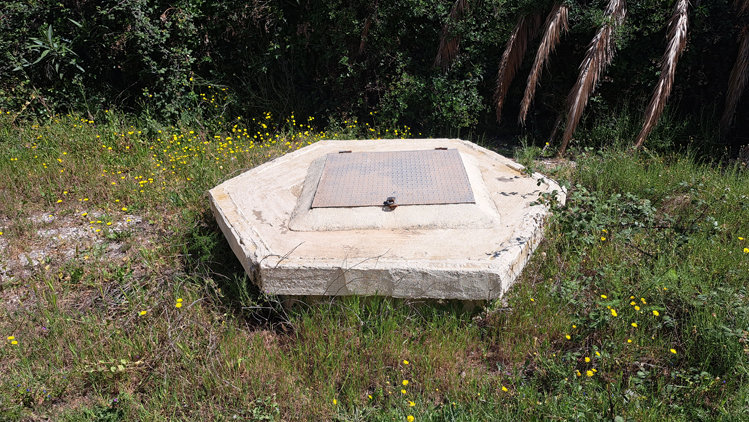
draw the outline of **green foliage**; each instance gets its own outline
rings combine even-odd
[[[605,240],[607,233],[607,228],[616,227],[620,230],[618,234],[628,239],[637,235],[645,228],[651,228],[655,225],[656,211],[648,199],[642,199],[630,193],[615,193],[607,197],[601,192],[589,192],[584,186],[576,185],[569,194],[570,205],[559,209],[555,216],[561,230],[572,240],[576,240],[572,244],[589,246]],[[661,218],[668,220],[669,216],[665,215]]]
[[[365,118],[376,111],[393,125],[406,125],[426,134],[451,134],[463,130],[491,132],[498,130],[492,116],[495,75],[503,47],[519,15],[549,11],[552,1],[472,1],[457,21],[449,15],[454,2],[438,0],[403,0],[395,2],[347,1],[256,2],[184,0],[109,0],[97,2],[42,0],[31,2],[12,0],[4,3],[0,48],[7,60],[0,62],[0,109],[30,116],[74,109],[94,114],[101,108],[115,108],[151,116],[207,119],[228,114],[285,116],[293,112],[333,119]],[[665,25],[671,13],[671,2],[645,0],[628,2],[628,18],[617,39],[618,51],[586,113],[599,119],[627,105],[645,103],[657,79],[657,63],[664,50]],[[719,107],[733,60],[707,61],[706,57],[734,58],[737,21],[726,0],[695,5],[690,13],[690,45],[680,61],[672,100],[678,116]],[[549,71],[543,74],[529,120],[531,133],[546,137],[575,79],[583,51],[602,18],[605,1],[570,2],[571,29],[549,61]],[[526,75],[539,38],[531,40],[527,56],[507,95],[507,114],[511,115],[523,93]],[[443,26],[448,28],[448,38],[460,41],[455,60],[444,69],[433,67]],[[511,117],[507,119],[508,130],[518,132]],[[632,121],[635,126],[642,120],[638,113]],[[213,103],[205,100],[218,93]]]
[[[39,56],[33,62],[29,62],[25,57],[21,57],[21,64],[13,69],[15,72],[39,64],[41,61],[46,75],[49,79],[53,79],[55,74],[59,79],[63,79],[66,75],[66,67],[71,67],[80,72],[84,72],[83,68],[79,65],[77,56],[69,47],[70,41],[61,39],[53,34],[51,23],[41,34],[42,38],[28,38],[32,42],[25,47],[33,55]],[[76,75],[72,78],[79,80],[79,75]],[[77,25],[81,25],[74,21],[73,21]]]

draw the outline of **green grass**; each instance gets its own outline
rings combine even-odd
[[[570,186],[567,207],[546,198],[554,210],[544,240],[505,301],[487,304],[484,309],[464,310],[461,304],[349,297],[286,308],[251,285],[214,222],[205,193],[212,186],[258,164],[323,138],[388,137],[395,132],[347,121],[324,133],[291,117],[278,128],[271,119],[194,122],[168,127],[107,111],[93,121],[72,115],[34,123],[15,123],[7,113],[0,120],[0,350],[0,419],[81,421],[172,420],[336,420],[405,421],[410,414],[418,421],[551,420],[744,420],[748,418],[749,260],[749,185],[744,168],[711,166],[686,155],[631,155],[615,149],[578,153],[574,164],[544,171]],[[526,150],[519,155],[529,163],[541,152]]]

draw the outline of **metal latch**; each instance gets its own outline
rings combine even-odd
[[[384,203],[382,204],[392,210],[396,208],[398,205],[396,202],[396,198],[394,197],[388,197]]]

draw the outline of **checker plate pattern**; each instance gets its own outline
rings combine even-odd
[[[328,154],[311,208],[382,206],[387,197],[395,197],[397,205],[420,205],[470,203],[476,203],[464,165],[457,149],[409,151],[340,153]]]

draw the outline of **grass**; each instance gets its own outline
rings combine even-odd
[[[506,300],[468,311],[458,303],[419,303],[381,298],[346,297],[286,310],[276,298],[261,294],[249,282],[213,220],[204,192],[245,169],[324,138],[393,137],[394,131],[348,121],[324,133],[290,116],[278,126],[274,117],[186,122],[168,127],[107,111],[94,120],[74,115],[41,122],[15,123],[8,112],[0,118],[0,347],[0,420],[320,420],[425,421],[539,420],[746,420],[748,411],[749,267],[749,185],[744,167],[718,167],[684,154],[630,155],[615,148],[578,151],[575,164],[542,170],[570,187],[567,207],[547,199],[554,212],[544,240]],[[528,146],[519,156],[529,162],[543,153]],[[396,135],[410,136],[407,127]]]

